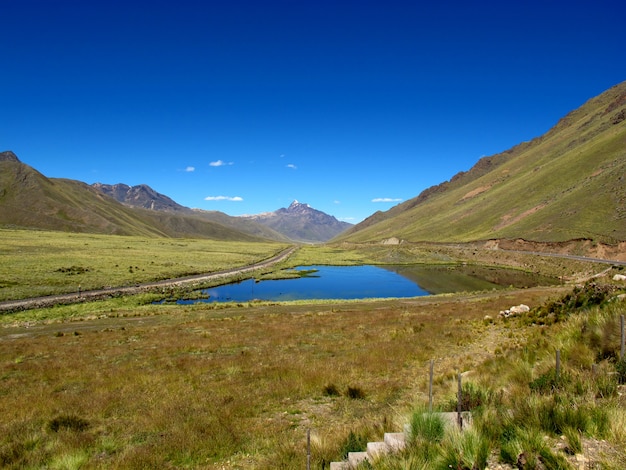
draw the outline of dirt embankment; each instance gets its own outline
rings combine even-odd
[[[484,248],[493,249],[499,249],[515,251],[522,251],[552,254],[566,255],[626,262],[626,242],[621,242],[615,245],[611,245],[600,243],[587,239],[578,239],[561,242],[539,242],[520,239],[509,240],[507,239],[494,239],[482,243]]]

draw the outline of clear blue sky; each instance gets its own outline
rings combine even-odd
[[[423,190],[469,168],[482,156],[495,154],[546,132],[565,114],[626,78],[626,5],[623,0],[555,1],[344,1],[229,1],[1,0],[2,38],[0,42],[0,150],[13,150],[21,160],[48,176],[106,183],[146,184],[184,205],[236,215],[273,211],[296,200],[353,223],[417,195]]]

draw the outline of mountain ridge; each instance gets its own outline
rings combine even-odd
[[[151,210],[191,213],[192,210],[177,203],[169,197],[156,191],[148,185],[143,184],[132,186],[122,183],[112,184],[105,184],[97,182],[91,186],[112,197],[118,201],[133,207],[138,207]]]
[[[186,237],[209,238],[239,241],[267,241],[269,237],[262,237],[240,231],[234,228],[193,215],[168,213],[126,206],[95,188],[83,182],[62,178],[48,178],[30,166],[20,161],[12,151],[0,152],[0,225],[21,228],[121,235],[182,238]]]
[[[624,182],[626,171],[626,81],[596,96],[563,117],[545,134],[500,153],[480,159],[470,170],[459,172],[450,180],[428,188],[415,197],[386,211],[376,213],[337,237],[336,241],[373,242],[393,237],[410,241],[462,242],[503,238],[521,238],[542,242],[557,242],[584,238],[612,244],[626,240],[626,192]]]
[[[268,214],[280,214],[271,222],[253,217],[235,217],[219,212],[188,208],[179,204],[169,197],[156,191],[146,184],[131,186],[121,183],[114,184],[96,183],[89,185],[80,181],[62,178],[48,178],[20,160],[11,150],[0,152],[0,225],[25,228],[126,235],[215,238],[248,241],[259,240],[285,242],[299,241],[316,242],[325,241],[347,227],[333,217],[304,205],[297,204]],[[289,219],[289,223],[276,221]]]

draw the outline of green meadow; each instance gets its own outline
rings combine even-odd
[[[529,468],[575,468],[576,453],[589,456],[588,468],[620,469],[626,466],[624,367],[619,360],[619,318],[626,313],[626,302],[613,300],[625,287],[609,280],[614,269],[582,288],[569,283],[555,286],[458,293],[408,299],[331,302],[263,302],[183,305],[153,304],[154,293],[0,315],[0,468],[97,469],[184,468],[221,469],[283,469],[306,468],[306,431],[311,433],[311,468],[321,469],[391,432],[410,426],[413,432],[406,450],[363,468],[400,469],[485,468],[487,460],[512,467],[523,454]],[[79,281],[83,287],[134,283],[243,266],[275,255],[284,245],[245,244],[191,240],[84,235],[2,230],[2,298],[24,297],[51,278],[58,282],[37,293],[71,290]],[[595,266],[585,263],[443,245],[432,247],[417,244],[396,247],[343,245],[302,248],[276,271],[300,264],[387,262],[448,264],[472,262],[587,277]],[[476,423],[471,433],[455,433],[423,419],[428,397],[429,360],[435,360],[434,410],[456,410],[456,375],[464,373],[464,392]],[[497,313],[521,302],[533,307],[529,315],[500,319]],[[559,348],[562,359],[559,379],[554,376],[554,353]],[[16,279],[11,288],[5,279]]]
[[[285,248],[285,244],[216,241],[204,239],[183,239],[100,235],[92,234],[0,229],[0,301],[64,293],[76,292],[79,287],[84,290],[133,285],[147,282],[198,274],[208,273],[251,264],[270,257]]]

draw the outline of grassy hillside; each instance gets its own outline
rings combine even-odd
[[[481,159],[470,171],[459,173],[449,181],[428,189],[418,196],[383,213],[379,212],[342,235],[339,239],[359,242],[378,241],[391,237],[415,241],[466,241],[496,238],[522,238],[538,241],[562,241],[580,238],[588,238],[607,243],[626,240],[626,187],[624,179],[626,172],[626,81],[612,88],[561,119],[557,125],[543,136],[521,144],[503,153]]]
[[[261,229],[256,233],[251,230],[244,232],[237,227],[224,225],[214,221],[204,215],[175,214],[128,207],[88,185],[76,180],[48,178],[29,166],[20,162],[11,152],[3,152],[0,161],[0,226],[77,232],[124,235],[170,237],[187,237],[239,241],[260,241],[262,236],[271,237],[271,232]]]

